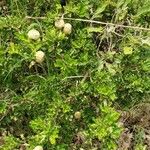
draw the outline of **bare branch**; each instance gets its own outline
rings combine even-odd
[[[150,31],[150,28],[146,28],[137,26],[133,26],[125,25],[118,24],[105,22],[93,20],[84,19],[76,18],[65,18],[65,17],[62,19],[66,20],[70,20],[77,21],[86,22],[98,24],[107,25],[118,27],[127,28],[138,30],[141,30]],[[29,19],[46,19],[46,17],[35,17],[27,16],[24,18]]]

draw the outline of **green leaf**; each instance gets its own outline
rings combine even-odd
[[[127,55],[131,55],[133,52],[133,48],[131,47],[124,47],[123,50],[124,54]]]
[[[109,3],[107,0],[106,2],[102,4],[102,5],[98,7],[94,14],[92,18],[93,19],[97,17],[104,11],[105,11],[106,7],[110,4]]]
[[[5,103],[0,102],[0,114],[5,112],[7,107],[7,104]]]
[[[116,70],[114,69],[113,64],[107,63],[105,63],[107,68],[108,68],[108,71],[113,75],[117,74],[116,73]]]
[[[59,136],[58,135],[59,131],[56,127],[52,132],[49,138],[50,141],[52,145],[55,145],[56,144],[56,140]]]
[[[87,30],[87,32],[92,33],[90,32],[95,32],[102,33],[103,32],[103,28],[101,27],[88,27]]]
[[[14,43],[11,42],[10,45],[9,52],[8,50],[9,54],[18,54],[19,52],[17,48]]]
[[[148,2],[142,7],[140,7],[138,11],[136,16],[139,17],[141,15],[145,15],[145,14],[149,15],[150,13],[150,1]]]

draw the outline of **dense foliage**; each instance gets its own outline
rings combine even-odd
[[[32,150],[35,146],[39,145],[43,146],[44,150],[71,150],[76,149],[94,150],[98,149],[107,150],[117,150],[118,141],[122,128],[119,123],[119,110],[128,109],[136,104],[149,100],[150,78],[149,80],[150,68],[150,32],[138,29],[126,28],[108,25],[95,24],[90,22],[86,22],[64,19],[65,23],[70,23],[73,27],[71,34],[66,35],[62,30],[55,28],[55,21],[61,16],[62,10],[59,0],[5,0],[0,1],[0,101],[0,149],[4,150],[25,149]],[[106,22],[111,22],[116,24],[149,27],[150,19],[150,0],[145,0],[69,0],[65,8],[64,18],[76,18],[89,19]],[[40,39],[36,40],[29,39],[28,32],[32,29],[36,29],[40,34]],[[40,63],[35,62],[35,56],[37,51],[42,51],[45,55],[44,61]],[[46,18],[28,18],[25,16],[42,17]]]

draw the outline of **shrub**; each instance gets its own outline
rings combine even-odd
[[[150,46],[149,31],[137,29],[120,27],[109,25],[97,24],[75,20],[67,20],[64,18],[65,23],[71,25],[71,32],[66,35],[62,29],[55,28],[55,22],[61,13],[61,6],[58,0],[54,1],[48,0],[41,0],[31,1],[23,0],[21,1],[8,1],[0,6],[1,11],[0,22],[0,92],[0,116],[1,136],[0,143],[3,141],[0,148],[6,150],[23,148],[23,146],[31,150],[40,145],[45,149],[59,150],[76,149],[82,148],[88,150],[95,149],[93,148],[112,150],[117,148],[117,141],[122,130],[118,122],[119,114],[115,109],[125,108],[130,107],[149,98],[150,81],[148,76],[150,72],[150,54],[149,50]],[[139,1],[141,0],[122,0],[116,1],[102,0],[98,1],[92,0],[83,0],[81,1],[75,0],[68,2],[65,8],[65,17],[99,20],[105,22],[113,22],[116,24],[139,26],[143,26],[148,27],[149,19],[149,0]],[[28,33],[33,29],[39,32],[37,40],[32,40],[28,38]],[[37,62],[35,57],[39,51],[43,53],[42,61]],[[39,17],[43,16],[46,18],[27,18],[26,15]],[[80,118],[75,117],[75,112],[80,112]]]

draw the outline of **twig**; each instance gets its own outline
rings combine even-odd
[[[66,77],[62,80],[71,79],[80,78],[84,78],[86,76],[69,76],[67,77]]]
[[[135,26],[123,25],[111,23],[99,21],[93,20],[84,19],[76,18],[64,18],[64,20],[70,20],[77,21],[86,22],[98,24],[107,25],[114,26],[118,27],[127,28],[133,29],[140,30],[150,31],[150,28],[147,28]],[[46,17],[36,17],[26,16],[26,19],[46,19]]]
[[[82,78],[81,83],[84,83],[85,81],[89,76],[89,72],[85,72],[87,73],[85,74],[83,80]]]
[[[120,25],[119,24],[109,23],[98,21],[85,19],[71,18],[63,18],[66,20],[72,20],[86,22],[94,23],[98,24],[107,25],[119,27],[128,28],[142,30],[150,31],[150,28],[146,28],[142,27],[134,26]]]
[[[38,17],[26,16],[25,19],[36,19],[34,20],[39,19],[40,20],[41,19],[42,20],[47,18],[45,17]]]

